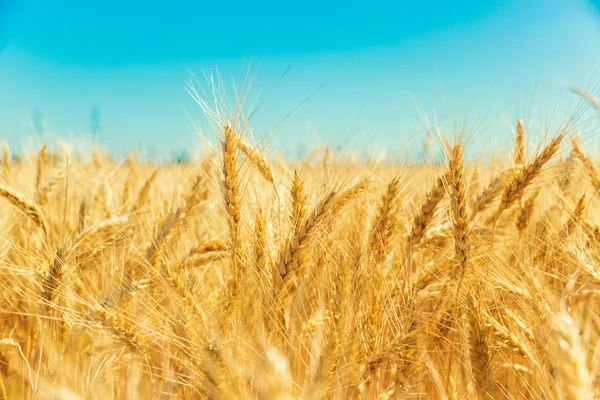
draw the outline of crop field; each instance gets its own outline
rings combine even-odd
[[[419,165],[347,156],[322,147],[300,160],[270,155],[264,145],[251,139],[241,118],[215,119],[216,144],[190,162],[165,164],[142,161],[134,155],[120,161],[96,149],[82,156],[65,146],[41,145],[38,152],[15,159],[6,147],[0,170],[0,399],[417,399],[592,399],[599,393],[600,352],[600,170],[572,123],[544,135],[538,143],[530,143],[527,122],[514,121],[512,147],[505,150],[502,162],[490,163],[467,158],[465,138],[457,134],[439,138],[443,150],[435,163]]]

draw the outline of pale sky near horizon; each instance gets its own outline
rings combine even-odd
[[[90,113],[93,108],[100,110],[100,144],[119,155],[139,147],[147,155],[158,157],[187,148],[195,149],[200,141],[190,118],[206,128],[203,115],[184,88],[192,73],[203,80],[203,71],[217,67],[227,85],[233,75],[240,84],[252,59],[253,95],[265,100],[250,124],[258,137],[268,135],[270,152],[291,152],[319,141],[332,146],[355,150],[387,148],[391,153],[414,149],[425,135],[425,116],[456,123],[468,110],[473,147],[506,145],[510,139],[510,126],[518,115],[533,126],[561,120],[581,100],[566,89],[572,84],[597,89],[600,53],[600,7],[591,0],[497,0],[486,2],[465,1],[450,6],[442,1],[431,1],[419,7],[410,2],[305,2],[302,8],[276,3],[210,3],[183,1],[176,6],[156,6],[137,1],[74,2],[0,1],[0,138],[17,150],[31,143],[32,121],[41,116],[44,139],[62,137],[74,143],[89,141],[91,128]]]

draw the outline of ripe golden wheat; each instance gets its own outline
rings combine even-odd
[[[356,161],[326,150],[321,161],[314,156],[296,161],[270,159],[231,121],[218,125],[220,151],[209,152],[199,163],[158,165],[131,157],[123,164],[96,150],[88,160],[52,153],[45,144],[38,153],[14,162],[5,148],[0,186],[0,399],[214,399],[427,398],[590,399],[598,394],[600,361],[596,351],[600,336],[600,177],[593,155],[585,153],[568,127],[545,139],[537,152],[527,148],[525,125],[518,119],[512,160],[496,169],[467,160],[463,139],[448,147],[443,165],[417,166]],[[569,158],[557,158],[571,146]]]

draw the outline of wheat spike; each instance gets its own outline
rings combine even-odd
[[[565,131],[554,137],[552,140],[532,162],[528,164],[521,170],[517,171],[504,189],[500,203],[494,215],[490,219],[487,223],[495,224],[505,210],[509,209],[513,205],[521,198],[525,189],[531,182],[541,171],[542,167],[556,154],[564,137],[568,133]]]
[[[463,172],[463,154],[461,144],[456,144],[452,151],[449,167],[448,182],[448,198],[449,196],[453,220],[453,235],[455,246],[455,259],[459,268],[459,277],[463,275],[468,261],[469,253],[469,217],[467,213],[466,204],[467,200],[466,198]]]
[[[304,219],[306,214],[307,202],[306,197],[304,193],[304,186],[302,181],[298,173],[294,170],[294,176],[292,182],[292,187],[290,191],[290,196],[292,200],[292,212],[290,216],[291,221],[290,221],[293,228],[293,234],[297,235],[301,223]]]
[[[221,140],[221,144],[223,159],[223,194],[225,202],[226,211],[228,216],[233,258],[235,259],[238,245],[239,225],[241,213],[241,209],[239,181],[237,166],[237,153],[238,137],[231,127],[226,126],[224,130],[225,140]]]
[[[153,172],[145,182],[140,191],[137,198],[136,202],[132,208],[132,213],[136,213],[139,212],[146,202],[149,195],[150,189],[152,184],[156,178],[158,173],[158,169],[155,169]]]
[[[522,120],[517,119],[517,130],[515,140],[516,145],[515,154],[515,165],[520,166],[524,164],[525,160],[525,137],[524,128]]]
[[[586,358],[578,330],[572,317],[566,313],[562,313],[557,315],[554,322],[556,328],[553,345],[554,349],[554,359],[559,375],[559,390],[562,397],[569,400],[592,399],[595,397],[592,389],[592,378],[586,364]]]
[[[591,180],[594,189],[597,196],[600,196],[600,174],[597,169],[593,163],[581,150],[577,142],[573,140],[572,145],[572,151],[573,155],[581,161],[584,165]]]
[[[561,238],[565,239],[569,237],[573,232],[575,228],[583,219],[587,204],[586,196],[584,193],[579,199],[572,213],[572,216],[569,216],[568,220],[560,234]]]
[[[522,203],[517,216],[516,227],[521,235],[527,227],[532,216],[535,206],[537,197],[538,197],[540,191],[536,191],[523,203]]]
[[[432,189],[427,193],[425,201],[420,208],[418,213],[415,215],[411,231],[408,237],[407,242],[409,248],[417,246],[424,235],[429,224],[433,218],[437,206],[442,200],[445,194],[445,189],[444,184],[447,177],[444,175],[439,177],[436,181],[436,183]]]
[[[46,236],[49,234],[48,226],[39,207],[32,201],[19,194],[9,187],[2,184],[0,184],[0,196],[5,198],[16,207],[26,214],[34,223],[40,227]]]
[[[43,178],[44,167],[47,161],[47,155],[48,157],[47,148],[47,144],[44,144],[40,150],[38,157],[35,181],[35,186],[34,188],[36,193],[38,193],[40,189],[41,182]]]
[[[274,182],[273,173],[271,168],[269,164],[263,156],[259,151],[253,148],[241,139],[240,138],[237,142],[237,146],[256,167],[259,171],[265,180],[273,184]]]
[[[494,390],[494,381],[491,366],[491,353],[488,344],[488,337],[481,313],[480,307],[471,295],[468,302],[467,308],[469,324],[469,351],[474,381],[479,398],[496,398],[493,396]]]
[[[386,192],[382,195],[379,208],[372,227],[369,243],[370,250],[374,256],[377,263],[381,263],[385,257],[389,250],[390,241],[397,224],[396,211],[397,202],[400,189],[400,179],[396,176],[388,185]]]
[[[52,196],[54,192],[60,183],[65,179],[65,175],[64,170],[52,178],[47,184],[40,188],[36,195],[36,202],[40,207],[44,207],[48,201]]]
[[[600,100],[599,100],[586,90],[576,87],[572,87],[571,90],[572,90],[581,96],[593,107],[599,112],[600,112]]]
[[[9,149],[8,145],[4,144],[3,147],[3,166],[6,173],[10,173],[12,165],[10,147]]]

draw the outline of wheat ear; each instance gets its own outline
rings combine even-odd
[[[571,90],[572,90],[581,96],[591,105],[599,112],[600,112],[600,100],[599,100],[590,93],[580,88],[576,87],[572,87]]]
[[[152,184],[156,178],[159,169],[155,169],[153,173],[149,176],[140,190],[136,202],[132,208],[132,213],[137,213],[143,207],[147,200],[150,190]]]
[[[36,201],[39,206],[42,207],[45,205],[52,196],[57,186],[64,180],[65,176],[64,171],[62,171],[53,177],[50,181],[40,188],[36,195]]]
[[[268,263],[267,244],[266,217],[262,209],[259,209],[256,217],[254,235],[255,235],[254,252],[255,260],[257,271],[260,276],[269,272],[267,267]]]
[[[133,352],[141,355],[148,360],[148,355],[144,341],[134,325],[131,324],[120,316],[104,307],[99,307],[94,311],[102,324],[112,335],[116,339],[126,346]]]
[[[400,190],[400,180],[397,176],[388,184],[386,192],[382,195],[379,208],[371,232],[369,243],[370,251],[374,256],[377,263],[381,263],[384,259],[388,251],[392,235],[396,227],[397,223],[396,209],[398,197]]]
[[[577,142],[573,141],[572,144],[572,152],[576,158],[578,158],[584,165],[590,178],[596,194],[600,197],[600,174],[597,169],[594,165],[592,160],[587,157],[581,150]]]
[[[447,184],[453,221],[453,227],[452,231],[455,245],[455,259],[459,268],[458,274],[462,278],[467,264],[469,253],[469,245],[468,241],[469,235],[469,218],[467,214],[466,204],[467,200],[466,197],[463,173],[463,153],[461,144],[456,144],[453,149],[450,160],[448,182]]]
[[[34,202],[19,194],[9,187],[2,184],[0,184],[0,196],[5,198],[16,207],[26,214],[34,223],[40,227],[46,236],[49,233],[47,224],[40,209]]]
[[[515,140],[516,147],[515,152],[515,165],[520,166],[524,164],[525,160],[525,139],[524,128],[522,120],[517,119],[517,128]]]
[[[38,157],[35,181],[35,193],[39,193],[41,182],[43,178],[44,167],[47,161],[47,144],[44,144],[40,150]]]
[[[279,269],[281,278],[285,280],[293,266],[297,266],[315,233],[328,216],[335,215],[351,200],[368,188],[369,179],[363,179],[347,190],[341,193],[333,192],[329,194],[315,207],[302,224],[296,236],[288,242],[280,258]]]
[[[179,261],[173,269],[178,270],[182,268],[185,264],[198,257],[211,255],[216,253],[220,253],[225,251],[229,251],[229,247],[228,243],[224,240],[220,239],[212,239],[200,243],[192,247],[187,253],[181,261]]]
[[[304,192],[304,186],[303,182],[298,173],[295,170],[292,182],[292,186],[290,191],[290,195],[292,202],[292,211],[290,217],[291,226],[293,227],[293,234],[296,235],[300,227],[301,222],[303,222],[306,215],[307,204],[307,200],[306,196]]]
[[[586,355],[581,342],[580,334],[571,316],[566,313],[561,313],[555,317],[555,324],[554,342],[553,342],[555,362],[559,377],[559,389],[567,400],[594,399],[593,380],[587,367],[586,360]]]
[[[8,145],[4,144],[3,147],[3,165],[6,173],[9,173],[11,169],[12,165],[10,147],[9,149]]]
[[[470,296],[467,304],[467,308],[469,325],[469,352],[473,377],[479,398],[485,398],[492,397],[494,390],[494,383],[491,365],[491,353],[488,344],[488,336],[487,331],[481,311],[480,306],[472,296]]]
[[[488,209],[496,197],[501,193],[502,189],[502,183],[503,175],[495,177],[492,181],[476,199],[474,202],[471,213],[473,218],[478,214],[483,212]]]
[[[560,237],[564,239],[568,238],[576,227],[583,219],[587,204],[586,196],[584,193],[579,199],[572,213],[560,234]]]
[[[230,234],[232,255],[235,263],[238,242],[239,226],[241,211],[240,193],[239,180],[237,166],[237,151],[238,139],[236,134],[231,127],[227,126],[224,129],[225,140],[221,140],[221,144],[223,159],[223,196],[228,217]]]
[[[442,175],[437,180],[433,188],[427,193],[425,201],[414,218],[412,228],[407,240],[408,249],[416,247],[423,237],[429,224],[433,218],[437,206],[442,200],[445,194],[445,189],[444,184],[447,177],[446,175]]]
[[[52,305],[55,301],[59,294],[60,286],[62,283],[68,248],[68,244],[64,244],[57,249],[53,262],[50,265],[47,271],[45,271],[42,283],[42,289],[45,299],[48,303],[48,306]]]
[[[574,151],[574,147],[578,147],[578,143],[579,137],[573,136],[571,139],[572,147],[568,157],[564,163],[563,168],[562,178],[559,182],[559,186],[565,195],[567,193],[569,187],[571,183],[572,175],[575,169],[575,158],[577,158]]]
[[[522,234],[527,227],[533,213],[535,206],[537,197],[539,194],[539,190],[531,195],[521,206],[517,217],[516,226],[519,234]]]
[[[522,196],[525,189],[540,172],[542,168],[557,152],[564,137],[567,133],[565,130],[564,132],[554,137],[552,140],[532,162],[526,165],[523,169],[519,170],[514,174],[513,178],[504,189],[500,203],[494,215],[487,222],[491,224],[495,224],[505,210],[513,206]]]
[[[252,147],[245,142],[241,138],[237,142],[237,146],[241,152],[245,154],[248,159],[254,164],[265,180],[273,184],[274,182],[272,168],[260,152],[256,149]]]
[[[154,237],[153,241],[147,249],[146,254],[146,260],[153,266],[155,266],[161,250],[170,236],[171,231],[175,224],[183,221],[189,216],[189,212],[196,204],[198,200],[198,196],[197,195],[200,190],[202,180],[199,175],[195,180],[190,192],[182,204],[173,211],[169,213],[165,219],[160,225]]]

